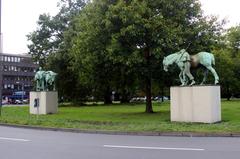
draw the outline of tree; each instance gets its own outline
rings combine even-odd
[[[126,0],[99,0],[94,0],[87,5],[77,19],[75,29],[79,32],[72,42],[72,51],[75,57],[75,69],[79,69],[79,74],[86,75],[88,75],[86,79],[92,79],[92,83],[98,85],[103,82],[97,82],[96,77],[103,77],[105,88],[109,88],[113,87],[112,79],[114,79],[114,69],[116,65],[121,65],[137,76],[133,78],[127,75],[126,78],[137,81],[138,85],[145,85],[145,92],[147,97],[146,108],[146,112],[153,113],[151,100],[152,80],[158,74],[163,74],[161,63],[163,56],[180,49],[188,46],[188,41],[192,41],[192,46],[205,46],[214,41],[214,37],[218,32],[214,17],[209,19],[203,17],[200,6],[197,0],[162,0],[158,1],[152,0],[146,0],[142,1],[134,0],[130,1]],[[196,37],[200,39],[193,42]]]
[[[53,70],[58,73],[57,84],[58,89],[60,97],[64,97],[66,99],[73,99],[83,97],[87,95],[86,91],[79,91],[80,89],[84,90],[82,86],[77,82],[77,75],[72,71],[71,66],[71,61],[72,57],[70,56],[68,42],[70,38],[64,36],[65,32],[68,30],[71,25],[71,23],[75,16],[79,14],[86,3],[84,0],[61,0],[58,5],[59,9],[58,15],[52,16],[48,14],[43,14],[39,16],[38,24],[38,28],[27,36],[30,43],[28,46],[29,50],[29,54],[31,54],[35,62],[39,62],[40,66],[44,67],[44,68]]]
[[[222,88],[222,93],[223,97],[227,97],[228,101],[232,96],[236,96],[239,97],[239,91],[240,85],[239,81],[240,73],[240,64],[239,66],[240,60],[239,62],[240,53],[239,55],[240,49],[240,26],[236,26],[228,29],[224,35],[222,36],[225,41],[224,45],[221,46],[220,49],[216,49],[215,53],[217,57],[216,62],[217,60],[217,68],[220,73],[220,77]]]
[[[229,47],[232,53],[233,58],[234,57],[237,57],[238,53],[239,55],[240,49],[240,25],[239,25],[235,27],[230,27],[232,28],[228,29],[226,36],[226,39]]]
[[[34,60],[39,62],[41,66],[45,66],[47,62],[47,59],[50,54],[55,53],[59,50],[61,49],[61,45],[63,41],[64,35],[64,33],[68,28],[72,21],[73,17],[80,13],[81,9],[85,6],[85,2],[81,0],[61,0],[58,5],[60,9],[59,13],[55,16],[51,16],[48,14],[41,14],[37,23],[38,24],[38,28],[27,36],[28,40],[30,43],[28,46],[29,50],[29,54],[33,55]]]
[[[220,77],[220,81],[222,89],[222,96],[227,98],[229,101],[230,99],[234,93],[238,83],[239,83],[236,78],[234,71],[235,64],[234,61],[231,56],[230,52],[225,49],[216,49],[214,52],[214,54],[216,62],[216,70],[218,73]]]

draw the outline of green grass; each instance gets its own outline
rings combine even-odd
[[[26,125],[49,127],[66,128],[74,128],[84,130],[103,130],[114,131],[143,132],[200,132],[211,133],[215,132],[222,133],[240,133],[240,101],[222,101],[222,117],[223,121],[221,123],[213,124],[185,123],[171,123],[170,118],[169,103],[160,104],[158,103],[154,103],[154,110],[156,113],[152,114],[148,114],[144,113],[145,108],[145,104],[127,105],[116,105],[102,106],[104,105],[96,106],[87,106],[81,107],[67,106],[59,108],[59,113],[54,115],[48,115],[44,116],[42,115],[38,117],[35,115],[29,115],[29,107],[4,107],[2,111],[2,117],[0,117],[0,122],[3,123]]]

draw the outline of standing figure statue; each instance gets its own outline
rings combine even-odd
[[[198,54],[191,56],[189,54],[185,49],[182,49],[182,50],[176,53],[170,55],[164,58],[163,62],[163,66],[165,71],[168,71],[168,67],[173,64],[177,64],[181,71],[179,75],[180,80],[183,86],[188,84],[189,80],[191,81],[190,85],[194,85],[195,83],[194,79],[190,71],[190,68],[193,67],[197,67],[200,65],[204,66],[204,77],[201,84],[202,85],[205,83],[207,78],[208,72],[209,71],[212,73],[215,79],[215,84],[218,84],[219,82],[219,78],[215,70],[212,66],[215,65],[215,59],[213,54],[212,53],[204,52],[199,52]]]
[[[39,67],[39,69],[36,73],[34,79],[36,82],[36,91],[44,91],[45,89],[45,71],[42,70],[42,67]]]
[[[58,73],[56,73],[52,71],[43,71],[41,66],[39,69],[40,70],[36,72],[34,80],[37,82],[36,85],[36,91],[48,91],[52,88],[53,92],[54,91],[56,90],[55,86],[55,82],[57,74]]]
[[[180,51],[170,55],[166,57],[164,57],[163,63],[164,69],[167,73],[168,69],[168,67],[173,64],[177,64],[177,65],[181,71],[180,70],[179,78],[181,82],[181,86],[187,85],[190,79],[191,82],[190,85],[194,85],[195,83],[194,77],[192,75],[190,71],[190,65],[191,59],[189,54],[188,54],[184,49]]]

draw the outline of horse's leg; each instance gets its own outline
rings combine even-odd
[[[205,82],[206,82],[209,70],[208,69],[204,69],[204,77],[201,83],[202,86]]]
[[[183,82],[184,84],[182,85],[187,85],[188,83],[188,78],[185,71],[183,69]]]
[[[184,84],[183,74],[183,70],[182,69],[179,75],[179,78],[181,82],[181,86],[185,85]]]
[[[55,82],[53,82],[53,91],[56,91]]]
[[[45,84],[43,79],[42,81],[42,85],[41,83],[42,91],[45,91]]]
[[[218,84],[219,82],[219,77],[216,72],[214,68],[212,66],[208,66],[207,69],[210,70],[213,75],[215,79],[215,84]]]
[[[36,87],[36,91],[40,91],[40,87],[39,89],[40,85],[39,87],[39,81],[37,79],[36,83],[37,81]]]
[[[191,81],[190,86],[194,85],[196,83],[193,76],[192,75],[190,71],[190,63],[188,62],[185,63],[184,73],[189,79]]]
[[[183,80],[183,86],[189,85],[188,84],[189,80],[188,79],[187,73],[185,67],[183,67],[183,74],[182,72]]]
[[[47,81],[45,85],[46,91],[48,91],[48,86],[49,88],[48,83]]]

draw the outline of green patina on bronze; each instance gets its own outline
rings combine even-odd
[[[212,66],[215,65],[215,59],[213,54],[212,53],[204,52],[199,52],[198,54],[190,56],[188,52],[184,49],[183,49],[178,52],[168,55],[170,56],[164,57],[163,64],[164,69],[167,73],[169,65],[175,64],[180,68],[181,72],[180,72],[179,76],[181,83],[182,86],[188,85],[189,81],[190,81],[190,84],[189,85],[194,85],[196,83],[190,71],[190,68],[193,67],[198,67],[198,65],[200,65],[204,66],[204,77],[201,84],[202,85],[205,83],[207,78],[208,72],[209,71],[212,73],[215,79],[215,84],[218,84],[219,82],[219,77],[215,70]]]
[[[55,85],[55,80],[57,75],[58,74],[52,71],[43,71],[41,66],[37,72],[36,72],[34,80],[36,81],[36,91],[48,91],[52,90],[54,91],[56,90]]]

